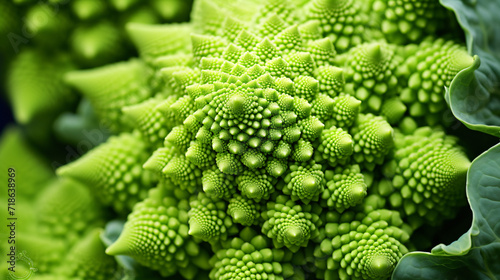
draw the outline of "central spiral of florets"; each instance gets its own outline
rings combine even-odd
[[[233,84],[215,92],[212,99],[200,109],[195,112],[196,118],[202,125],[197,133],[195,144],[209,143],[216,154],[216,163],[221,172],[233,175],[240,174],[245,168],[255,169],[265,167],[268,160],[276,159],[285,161],[292,155],[300,153],[302,145],[295,145],[300,139],[310,142],[317,138],[324,125],[315,117],[310,116],[310,105],[307,101],[279,92],[275,89],[269,88],[262,89],[243,85],[239,86]],[[196,162],[197,153],[191,153],[191,157]],[[308,158],[300,158],[306,161],[312,156],[312,152]]]

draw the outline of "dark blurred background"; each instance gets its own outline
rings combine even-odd
[[[3,89],[0,89],[0,135],[8,124],[13,124],[14,122],[11,109],[5,97],[5,93]]]

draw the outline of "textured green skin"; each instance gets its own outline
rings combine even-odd
[[[36,149],[30,145],[25,136],[20,128],[11,127],[4,130],[0,139],[0,158],[9,160],[2,160],[0,166],[6,171],[0,177],[3,182],[8,182],[9,177],[8,172],[8,168],[14,168],[16,175],[16,183],[25,187],[16,189],[16,194],[28,198],[32,198],[36,196],[46,182],[51,179],[53,175],[48,164],[41,154]],[[7,202],[7,192],[1,193],[2,202]]]
[[[148,89],[147,82],[150,76],[147,69],[141,61],[136,60],[132,60],[127,62],[119,63],[93,70],[83,70],[68,73],[64,78],[67,83],[81,91],[84,96],[87,97],[93,106],[96,114],[101,122],[115,132],[126,130],[130,127],[128,122],[123,118],[122,108],[147,99],[151,94]]]
[[[333,256],[327,262],[327,268],[325,276],[339,273],[338,276],[329,276],[341,279],[386,279],[391,273],[397,262],[407,250],[403,244],[409,241],[411,230],[405,225],[396,211],[381,209],[363,213],[346,212],[342,214],[333,213],[327,218],[328,222],[325,226],[325,239],[321,242],[320,246],[316,247],[315,256],[321,260],[321,256]]]
[[[392,1],[370,0],[371,8],[378,13],[373,13],[376,17],[380,17],[381,25],[381,30],[389,42],[398,44],[417,43],[424,38],[430,35],[434,35],[441,32],[451,24],[454,24],[451,13],[448,11],[436,1],[415,1],[411,0],[399,1]]]
[[[105,248],[100,239],[99,235],[101,230],[97,229],[89,232],[77,243],[72,248],[66,257],[68,263],[58,269],[61,275],[63,275],[69,278],[73,277],[77,277],[80,279],[95,279],[99,280],[108,279],[113,279],[116,275],[118,266],[115,259],[104,252]]]
[[[350,165],[343,167],[338,167],[334,170],[330,170],[325,173],[325,179],[327,180],[326,189],[322,194],[321,204],[324,206],[332,207],[339,212],[343,212],[344,210],[361,202],[366,195],[367,186],[364,180],[363,172],[362,174],[358,165]]]
[[[274,245],[279,248],[284,245],[294,252],[298,251],[300,247],[307,246],[309,239],[313,239],[317,237],[319,233],[319,227],[323,224],[318,214],[322,211],[317,205],[301,205],[290,200],[285,196],[278,196],[275,201],[267,202],[266,211],[261,214],[265,222],[262,226],[262,232],[273,239]]]
[[[238,231],[233,225],[233,222],[226,212],[227,207],[227,203],[221,200],[208,198],[202,191],[198,195],[197,199],[190,202],[189,219],[189,227],[190,229],[189,234],[204,241],[213,242],[227,239],[227,236]]]
[[[419,119],[423,119],[424,123],[433,126],[437,124],[442,124],[447,125],[444,112],[448,110],[442,91],[443,87],[449,87],[452,80],[457,73],[473,64],[473,58],[469,55],[464,47],[451,41],[446,41],[442,39],[433,41],[427,40],[422,42],[416,52],[405,61],[403,67],[400,68],[398,75],[407,80],[407,87],[402,90],[400,97],[403,102],[408,106],[408,111],[411,116]]]
[[[52,124],[61,113],[74,106],[79,96],[64,83],[63,74],[74,69],[80,69],[99,66],[125,59],[133,55],[131,43],[125,32],[125,24],[133,22],[149,24],[187,20],[192,1],[169,0],[131,1],[101,1],[89,0],[55,1],[2,1],[0,8],[4,14],[0,22],[0,37],[4,38],[0,44],[0,56],[2,63],[0,67],[0,80],[6,79],[6,90],[16,121],[24,125],[31,125],[28,129],[34,139],[49,146],[53,140],[46,131],[52,129]],[[68,131],[63,131],[58,134],[68,135]],[[113,121],[107,123],[112,126]]]
[[[346,60],[345,64],[347,68],[345,79],[346,79],[346,90],[363,102],[361,102],[362,111],[380,114],[382,107],[386,100],[397,95],[399,89],[398,80],[395,74],[396,69],[401,62],[402,59],[396,55],[393,46],[377,43],[366,43],[353,48],[344,55]]]
[[[230,241],[223,243],[220,249],[217,250],[211,261],[213,268],[209,276],[213,279],[267,279],[285,279],[293,274],[293,268],[291,264],[292,255],[290,251],[275,248],[270,249],[270,240],[264,236],[258,234],[249,228],[244,228],[239,236],[234,238]]]
[[[86,186],[68,178],[55,180],[49,184],[43,191],[38,194],[35,204],[35,209],[38,221],[38,229],[40,233],[54,238],[65,239],[69,244],[73,244],[82,237],[89,227],[103,226],[103,211],[89,190]]]
[[[153,24],[181,20],[185,19],[189,9],[190,2],[173,0],[161,2],[156,0],[146,1],[108,1],[76,0],[71,2],[59,1],[52,1],[40,3],[16,3],[9,8],[19,14],[19,18],[25,18],[25,33],[21,33],[20,27],[11,29],[8,31],[21,36],[28,33],[35,42],[23,42],[17,47],[21,50],[24,44],[34,44],[40,50],[50,48],[65,52],[71,52],[74,59],[79,65],[86,67],[93,67],[116,61],[124,57],[130,50],[129,42],[122,32],[127,22],[135,22]],[[69,38],[69,49],[64,40]],[[110,18],[118,18],[119,20],[111,21]],[[46,56],[51,52],[44,50]],[[8,21],[3,24],[7,25]]]
[[[184,199],[177,199],[173,193],[171,182],[164,182],[149,192],[149,197],[135,206],[133,211],[129,216],[123,232],[118,240],[105,251],[111,255],[131,255],[140,263],[146,266],[159,271],[163,277],[172,275],[181,270],[195,270],[190,272],[185,272],[188,279],[194,278],[199,267],[193,263],[199,264],[204,261],[195,262],[195,258],[202,259],[208,257],[188,233],[189,227],[188,201]],[[149,239],[150,234],[155,239]]]
[[[15,119],[22,124],[27,124],[39,118],[59,112],[74,103],[75,97],[68,86],[62,80],[63,75],[68,71],[73,70],[75,67],[68,55],[60,54],[50,57],[44,56],[39,50],[33,49],[27,49],[17,56],[10,66],[9,73],[7,77],[7,92],[10,98]]]
[[[413,226],[418,225],[424,222],[433,225],[437,225],[444,219],[454,218],[457,207],[465,204],[464,196],[465,188],[456,188],[457,182],[464,180],[470,163],[463,151],[457,144],[458,139],[452,136],[448,136],[441,130],[424,127],[418,129],[411,135],[397,134],[395,142],[396,149],[393,161],[387,164],[386,173],[392,180],[392,187],[398,191],[390,195],[391,204],[395,207],[399,207],[403,215],[407,215]],[[440,192],[445,192],[446,196],[434,195]],[[438,173],[437,166],[441,166]]]
[[[250,238],[241,238],[243,226],[249,226],[267,236],[265,248],[276,251],[272,258],[292,253],[319,256],[316,277],[322,278],[382,279],[388,277],[401,255],[406,254],[410,231],[420,226],[408,214],[401,215],[406,207],[389,196],[388,181],[405,170],[390,170],[392,160],[401,161],[399,151],[407,145],[399,143],[398,132],[412,134],[417,126],[426,124],[426,120],[409,118],[412,103],[400,95],[400,87],[410,89],[414,81],[407,75],[417,50],[383,43],[359,45],[376,37],[377,33],[363,32],[369,17],[358,2],[317,0],[294,8],[279,1],[268,1],[265,5],[236,3],[225,6],[223,1],[206,1],[196,2],[192,25],[151,26],[131,24],[129,32],[139,50],[142,61],[134,60],[97,69],[70,73],[67,80],[88,96],[106,96],[105,101],[93,100],[101,119],[111,121],[117,131],[135,129],[144,137],[144,149],[153,155],[139,164],[145,169],[155,172],[170,189],[159,197],[174,204],[181,200],[188,217],[183,238],[210,244],[217,259],[212,262],[211,278],[247,277],[226,270],[226,266],[253,274],[238,259],[248,264],[250,251],[263,250],[243,244],[252,243]],[[184,268],[190,260],[203,269],[193,258],[166,258],[151,244],[158,243],[161,248],[162,232],[175,229],[161,228],[156,217],[136,214],[151,201],[146,199],[129,215],[126,227],[119,240],[108,249],[109,255],[126,254],[165,275],[174,275],[179,260]],[[267,269],[279,279],[290,276],[287,264],[283,263]],[[449,178],[461,183],[446,191],[458,198],[457,189],[464,186],[462,168]],[[436,145],[437,164],[430,163],[436,173],[442,172],[439,156],[448,152]],[[307,276],[301,268],[314,262],[296,257],[297,275]],[[156,228],[147,232],[133,227],[136,220]],[[381,102],[370,98],[364,103],[355,98],[365,95],[380,96]],[[323,11],[328,18],[318,18],[318,7],[328,7]],[[343,27],[333,16],[336,12],[345,15],[337,20],[347,22]],[[467,56],[461,56],[458,65],[467,66]],[[239,248],[247,251],[232,257]],[[408,191],[401,189],[401,194],[406,200]],[[123,79],[121,73],[128,73],[128,79]],[[430,224],[442,222],[431,218]],[[469,166],[465,156],[462,165]],[[195,31],[189,38],[185,34]]]
[[[147,190],[155,184],[156,180],[155,176],[151,172],[142,172],[142,164],[147,158],[146,146],[139,136],[125,133],[118,136],[111,137],[109,140],[86,154],[77,161],[62,167],[57,171],[59,176],[72,178],[90,186],[100,200],[105,205],[112,205],[116,211],[126,213],[130,211],[136,203],[144,199],[147,193]]]
[[[227,212],[232,218],[234,223],[239,223],[244,226],[250,226],[254,224],[259,224],[260,222],[259,218],[260,214],[260,204],[256,204],[255,202],[250,199],[246,198],[242,196],[236,196],[229,200],[228,208]]]

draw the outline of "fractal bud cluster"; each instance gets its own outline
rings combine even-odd
[[[43,194],[46,201],[66,201],[73,223],[68,223],[52,208],[40,206],[50,219],[42,220],[50,234],[50,228],[64,227],[59,234],[71,232],[73,249],[66,258],[72,258],[72,266],[58,266],[57,257],[40,256],[47,262],[42,274],[81,279],[112,279],[112,268],[119,266],[112,256],[128,256],[142,266],[174,279],[388,279],[404,254],[419,249],[412,237],[420,228],[437,226],[456,215],[457,209],[466,204],[465,183],[470,162],[457,138],[444,132],[451,124],[444,92],[457,73],[473,64],[474,59],[457,38],[455,17],[436,1],[324,0],[285,0],[243,1],[201,0],[194,3],[191,22],[165,25],[127,24],[127,32],[139,52],[139,58],[85,70],[74,70],[64,75],[64,82],[82,94],[91,105],[97,119],[108,126],[114,135],[75,161],[60,167],[56,172],[60,179]],[[86,232],[81,223],[101,225],[109,218],[100,213],[103,206],[110,208],[126,221],[119,237],[106,248],[96,240],[97,231]],[[102,260],[102,265],[89,268],[85,258]],[[82,194],[67,189],[70,183],[82,188]],[[45,242],[34,238],[28,242]]]

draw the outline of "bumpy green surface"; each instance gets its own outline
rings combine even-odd
[[[398,93],[398,80],[395,75],[396,68],[401,62],[401,58],[395,55],[395,51],[393,50],[393,46],[379,43],[366,43],[351,49],[343,58],[347,69],[345,74],[346,84],[346,90],[361,101],[362,110],[376,113],[380,113],[381,109],[388,99],[394,96]]]
[[[379,0],[370,0],[371,8],[377,13],[373,13],[381,25],[381,30],[390,42],[400,44],[416,42],[430,35],[435,35],[439,33],[443,33],[449,25],[454,24],[449,11],[438,2],[430,0],[419,1],[409,0],[391,0],[387,1]]]
[[[87,231],[89,227],[95,227],[103,224],[103,212],[100,206],[87,187],[73,180],[65,178],[54,181],[48,184],[44,190],[37,196],[35,207],[37,218],[40,225],[38,227],[40,233],[49,236],[56,238],[62,238],[66,240],[70,243],[73,243],[80,238]]]
[[[359,204],[367,194],[367,186],[364,180],[363,172],[362,174],[358,165],[348,165],[344,167],[336,167],[335,170],[329,170],[325,172],[325,178],[327,181],[325,190],[322,194],[321,204],[333,208],[338,211],[341,212],[350,207]]]
[[[230,199],[228,206],[227,213],[232,216],[233,222],[238,223],[244,226],[250,226],[254,224],[258,224],[260,215],[260,204],[257,204],[252,200],[239,195],[238,195]]]
[[[189,205],[186,199],[176,199],[168,182],[150,190],[148,198],[135,206],[133,211],[129,216],[123,232],[118,240],[105,251],[111,255],[128,255],[133,257],[142,264],[155,270],[159,270],[162,276],[169,276],[174,274],[178,271],[189,279],[195,278],[198,265],[205,268],[202,263],[208,261],[207,256],[189,234],[188,213]]]
[[[191,35],[192,54],[178,43],[187,38],[178,33],[187,26],[132,26],[130,31],[146,63],[153,71],[147,81],[154,90],[150,99],[127,106],[123,112],[155,149],[144,168],[156,171],[191,198],[189,205],[189,234],[197,241],[210,242],[218,259],[210,276],[215,279],[229,278],[247,279],[262,271],[245,263],[252,259],[245,250],[261,250],[233,237],[244,226],[254,227],[272,241],[266,247],[304,254],[310,246],[325,250],[324,261],[318,261],[318,277],[365,278],[382,279],[388,276],[407,249],[410,227],[404,224],[398,212],[415,228],[427,222],[433,224],[441,223],[443,217],[429,216],[425,222],[417,223],[407,201],[408,191],[397,184],[399,178],[410,171],[390,171],[394,161],[400,161],[410,142],[423,144],[414,128],[427,120],[411,118],[414,104],[404,97],[414,83],[408,74],[416,48],[402,48],[384,41],[361,44],[371,36],[383,36],[376,32],[362,32],[370,26],[364,24],[369,17],[359,3],[351,1],[316,1],[300,6],[297,11],[279,1],[269,1],[261,6],[248,3],[249,12],[255,12],[254,25],[237,18],[241,11],[233,6],[219,6],[218,2],[200,1],[193,15],[194,30],[199,32]],[[443,176],[457,184],[439,183],[427,200],[439,202],[440,189],[463,202],[463,177],[460,171]],[[428,156],[439,161],[448,151],[447,146],[434,145]],[[324,208],[349,218],[325,223]],[[437,163],[428,165],[432,174],[448,174],[446,164]],[[350,223],[347,227],[336,240],[332,223]],[[81,90],[91,93],[94,82],[82,83],[75,74],[72,84],[82,84]],[[242,252],[219,250],[230,243],[245,247]],[[446,217],[453,205],[430,208]],[[398,125],[401,120],[401,129],[411,140],[402,144]],[[228,18],[208,12],[217,10],[227,11]],[[331,250],[324,247],[324,237],[329,237]],[[468,159],[460,152],[456,153],[468,167]],[[142,259],[142,254],[136,258],[150,266],[155,262]],[[308,264],[307,260],[297,261],[299,266]],[[280,269],[278,279],[288,273]],[[444,46],[441,50],[446,57],[449,51]],[[176,43],[170,47],[164,43],[169,40]],[[379,180],[384,174],[393,180]],[[277,273],[276,266],[265,273]],[[338,13],[346,16],[337,21]],[[434,47],[441,43],[428,41]],[[163,146],[159,137],[166,137]],[[365,197],[372,192],[380,195]],[[392,210],[377,210],[383,206]],[[155,36],[166,41],[154,40]],[[435,139],[444,137],[438,133]]]
[[[11,65],[7,80],[7,90],[13,109],[14,116],[19,123],[26,124],[37,118],[43,117],[48,114],[53,114],[62,110],[73,103],[76,98],[67,85],[63,83],[62,78],[63,74],[68,71],[73,70],[75,67],[68,56],[64,54],[57,54],[51,57],[47,57],[43,55],[38,51],[34,49],[25,49],[15,60]]]
[[[469,55],[464,47],[451,41],[446,41],[442,39],[434,41],[425,41],[420,44],[415,54],[409,57],[404,63],[404,67],[400,68],[400,73],[403,77],[408,78],[407,88],[403,89],[400,96],[401,100],[407,104],[409,112],[411,116],[424,119],[428,124],[433,125],[437,123],[443,123],[443,113],[447,108],[443,93],[443,87],[449,87],[452,80],[457,73],[473,64],[473,58]]]
[[[5,171],[0,175],[0,179],[4,182],[8,183],[9,173],[15,174],[14,183],[25,187],[16,189],[16,194],[28,197],[34,197],[41,188],[53,175],[48,163],[42,156],[28,141],[20,128],[11,127],[6,129],[2,134],[0,141],[0,157],[8,160],[2,160],[0,165]],[[6,202],[7,196],[7,192],[1,194],[2,199],[5,198],[2,202]],[[13,168],[13,172],[9,172],[9,168]]]
[[[275,202],[267,202],[266,211],[261,214],[265,222],[262,226],[262,232],[272,239],[275,245],[279,248],[284,245],[294,252],[298,251],[300,246],[304,247],[307,246],[309,240],[317,237],[319,233],[318,228],[322,223],[318,215],[321,211],[321,209],[312,205],[303,205],[297,204],[292,201],[288,200],[286,196],[278,196]]]
[[[408,242],[411,231],[403,222],[397,212],[383,209],[371,211],[365,214],[349,212],[340,215],[333,213],[328,216],[328,222],[325,226],[325,233],[326,237],[316,249],[315,255],[319,257],[324,256],[332,256],[328,261],[326,273],[331,277],[343,279],[385,279],[390,276],[399,259],[408,251],[404,244]],[[337,271],[338,275],[333,276]]]
[[[112,279],[116,277],[117,269],[117,264],[115,259],[104,252],[105,248],[100,239],[99,235],[101,231],[98,229],[91,231],[77,243],[71,249],[66,257],[68,263],[60,268],[61,274],[69,278],[73,277],[77,277],[80,279]]]
[[[113,130],[118,130],[127,125],[123,119],[122,108],[147,99],[151,94],[147,88],[147,72],[142,62],[134,60],[104,67],[97,70],[81,70],[76,72],[72,72],[64,77],[67,83],[80,90],[83,95],[88,98],[101,122]],[[144,78],[138,79],[140,77]]]
[[[376,164],[380,164],[384,161],[384,156],[388,153],[393,145],[393,129],[384,118],[369,114],[365,115],[360,115],[357,120],[351,131],[352,136],[354,141],[353,156],[354,161],[360,164],[364,164],[368,170],[373,170]]]
[[[197,197],[197,199],[190,202],[189,221],[189,234],[204,241],[214,242],[220,239],[223,240],[227,239],[228,234],[234,233],[237,229],[233,225],[232,219],[226,214],[227,203],[221,200],[208,198],[204,193],[200,192]]]
[[[90,187],[101,202],[105,205],[112,205],[117,212],[128,212],[138,202],[145,198],[148,190],[156,181],[155,176],[150,172],[144,172],[142,169],[142,163],[147,159],[147,153],[145,144],[138,136],[124,133],[118,136],[112,137],[105,143],[92,150],[76,161],[60,168],[57,172],[59,176],[72,178],[83,183]]]
[[[213,279],[237,279],[241,280],[246,279],[285,279],[293,275],[294,272],[291,263],[292,255],[290,251],[279,249],[270,249],[270,240],[263,235],[259,235],[250,228],[244,228],[241,233],[230,241],[224,242],[221,247],[216,251],[214,256],[211,260],[213,267],[209,276]]]
[[[69,90],[68,85],[64,85],[62,75],[69,70],[94,67],[122,60],[134,55],[130,40],[125,32],[125,27],[131,23],[155,24],[188,20],[192,0],[183,1],[177,0],[119,1],[78,0],[70,1],[15,1],[5,0],[0,6],[4,15],[0,21],[0,35],[3,39],[0,45],[0,57],[2,61],[0,68],[0,81],[7,77],[6,90],[16,121],[24,125],[30,124],[32,133],[45,135],[58,115],[74,105],[79,95]],[[41,136],[30,136],[35,139]]]
[[[438,225],[452,216],[465,199],[463,190],[469,161],[453,137],[446,135],[439,126],[447,126],[441,115],[445,112],[444,90],[456,73],[470,65],[473,59],[456,43],[430,38],[418,45],[401,45],[421,41],[424,33],[442,32],[437,29],[426,30],[414,15],[437,8],[434,4],[396,1],[361,1],[339,0],[288,1],[282,0],[246,1],[196,0],[191,23],[164,25],[130,24],[127,30],[141,57],[93,69],[73,71],[65,75],[65,81],[88,99],[98,119],[116,135],[73,162],[57,170],[59,176],[72,178],[86,184],[102,205],[111,206],[121,215],[129,214],[120,238],[105,251],[123,261],[123,254],[166,277],[193,279],[313,279],[387,279],[400,259],[412,247],[411,232],[421,227]],[[97,3],[77,0],[79,17],[88,18],[103,12]],[[80,251],[89,256],[97,252],[79,245],[93,242],[83,239],[69,253]],[[132,7],[136,1],[112,1],[117,10]],[[80,271],[82,277],[90,277],[82,263],[77,262],[68,271]],[[108,49],[106,41],[91,46],[96,50]],[[83,43],[78,43],[83,54],[92,50]],[[374,19],[381,21],[382,29],[372,23]],[[420,27],[408,32],[410,24]],[[85,41],[86,31],[77,40]],[[422,22],[433,24],[434,17]]]
[[[463,199],[465,188],[455,188],[458,183],[464,181],[470,164],[471,163],[457,144],[458,139],[451,136],[446,136],[443,131],[426,127],[418,128],[412,135],[405,135],[397,134],[396,139],[396,150],[393,161],[389,163],[386,172],[392,179],[392,185],[398,191],[390,196],[391,204],[401,207],[406,215],[418,217],[433,225],[437,224],[444,219],[454,217],[457,207],[466,203]],[[439,193],[446,193],[445,196]]]

